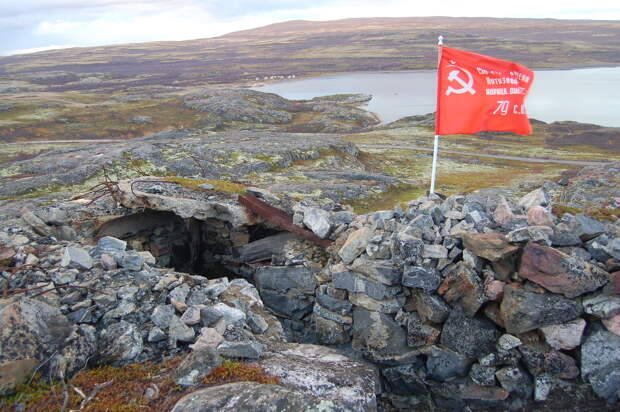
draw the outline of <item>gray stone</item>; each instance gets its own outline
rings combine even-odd
[[[607,295],[601,294],[599,295],[592,296],[583,299],[583,306],[585,312],[603,319],[610,318],[620,313],[620,296],[616,295]]]
[[[163,330],[156,326],[154,326],[154,327],[150,329],[147,339],[148,342],[152,343],[161,341],[166,339],[166,334]]]
[[[424,373],[422,370],[422,364],[410,364],[406,365],[401,365],[383,369],[382,373],[385,378],[390,393],[407,396],[408,395],[424,395],[429,393],[426,383]]]
[[[62,270],[59,272],[54,272],[51,274],[51,278],[55,285],[64,285],[73,283],[76,279],[79,272],[76,270],[67,269],[69,270]]]
[[[212,308],[216,311],[221,314],[225,321],[227,325],[234,324],[241,322],[245,322],[246,316],[244,312],[238,309],[232,307],[220,302],[213,306]]]
[[[580,213],[574,216],[569,223],[571,230],[584,241],[592,239],[605,231],[604,225],[592,218]]]
[[[142,268],[144,263],[144,259],[138,252],[132,251],[122,252],[120,259],[116,262],[120,265],[119,266],[128,270],[135,271],[140,271]]]
[[[111,325],[102,331],[100,335],[100,357],[104,362],[116,365],[125,364],[131,362],[139,356],[143,349],[143,343],[142,336],[138,327],[134,324],[122,320],[119,322]]]
[[[174,308],[170,305],[157,305],[151,315],[151,320],[155,325],[161,329],[166,330],[168,327],[173,316],[175,312]]]
[[[45,210],[41,210],[37,211],[37,215],[47,224],[57,226],[61,226],[66,224],[70,222],[71,220],[67,212],[63,210],[56,207],[51,207]]]
[[[517,334],[536,329],[545,326],[552,325],[569,321],[576,319],[582,312],[581,305],[577,302],[552,294],[541,294],[532,292],[516,285],[508,284],[504,289],[504,297],[500,306],[500,311],[508,333]]]
[[[600,396],[612,402],[616,401],[618,397],[617,393],[620,389],[620,380],[618,376],[618,371],[620,371],[620,337],[609,332],[599,325],[595,325],[595,327],[591,334],[586,338],[581,348],[581,374],[583,379],[591,384],[595,392]]]
[[[260,294],[265,306],[266,306],[275,312],[297,320],[300,320],[313,310],[314,300],[308,296],[290,291],[286,293],[265,289],[264,289],[260,290]]]
[[[317,285],[313,271],[309,268],[302,266],[266,266],[258,268],[255,274],[256,283],[259,290],[266,289],[281,291],[286,291],[294,289],[307,294],[314,294]]]
[[[406,349],[406,331],[399,325],[388,315],[378,312],[372,312],[362,308],[355,308],[353,312],[353,347],[374,358],[380,358],[402,354]]]
[[[605,247],[605,251],[610,255],[615,258],[615,259],[620,260],[620,237],[616,237],[608,243],[609,244]]]
[[[127,242],[110,236],[106,236],[101,238],[100,238],[98,242],[97,247],[100,251],[126,251]]]
[[[447,348],[433,347],[428,355],[426,363],[426,367],[431,378],[441,382],[444,382],[456,377],[463,377],[467,375],[471,361],[464,356]]]
[[[171,301],[174,301],[179,302],[184,304],[190,291],[190,286],[185,283],[182,284],[174,288],[168,295]]]
[[[478,385],[485,386],[495,386],[496,382],[495,376],[496,370],[494,367],[486,366],[477,363],[473,364],[470,370],[469,375],[472,381]]]
[[[477,256],[467,249],[466,249],[462,251],[463,259],[464,264],[470,268],[478,272],[482,271],[483,267],[484,267],[484,263],[481,258],[477,257]]]
[[[405,266],[402,277],[402,283],[404,286],[421,289],[427,292],[432,292],[436,290],[441,282],[441,277],[436,269],[430,268],[429,269],[419,266]]]
[[[233,342],[223,341],[217,348],[217,352],[222,356],[230,358],[259,359],[265,347],[262,344],[254,342]]]
[[[195,333],[193,329],[181,321],[180,318],[175,315],[173,315],[170,321],[168,328],[169,339],[171,346],[175,346],[177,342],[193,342],[195,337]]]
[[[522,343],[520,339],[515,336],[508,334],[503,334],[499,339],[497,343],[498,349],[499,349],[507,351],[511,349],[515,348],[521,345]]]
[[[222,365],[222,360],[216,351],[210,348],[203,348],[205,349],[195,350],[188,354],[174,370],[171,374],[174,382],[179,385],[184,386],[192,386],[200,384],[202,380],[210,374],[214,368]]]
[[[187,310],[182,314],[181,319],[182,322],[189,326],[192,326],[201,323],[201,309],[197,306],[189,306]]]
[[[201,308],[201,319],[203,326],[209,327],[216,323],[219,320],[223,318],[223,314],[217,310],[209,306]]]
[[[314,208],[306,208],[304,211],[304,217],[303,221],[304,225],[321,238],[326,238],[329,234],[332,228],[330,221],[330,214],[322,209]]]
[[[52,236],[54,233],[53,228],[49,226],[42,220],[31,211],[25,207],[21,209],[21,216],[24,221],[34,230],[34,232],[42,236]]]
[[[478,358],[486,354],[494,351],[496,343],[501,334],[497,327],[492,322],[485,318],[472,317],[466,316],[460,309],[454,309],[450,314],[443,326],[440,342],[447,347],[464,355],[469,358]]]
[[[397,258],[408,264],[414,264],[421,256],[424,246],[424,242],[420,239],[403,233],[399,233],[395,235],[393,242],[393,248],[392,255]]]
[[[422,253],[422,258],[444,259],[448,257],[448,250],[442,245],[429,245],[425,244]]]
[[[336,411],[345,409],[337,409],[337,405],[332,401],[310,395],[299,391],[286,388],[279,385],[263,384],[252,382],[236,382],[197,390],[186,395],[179,400],[171,412],[236,412],[241,411],[272,412],[276,410],[307,412],[321,410],[325,408]]]
[[[393,265],[391,261],[370,260],[364,257],[357,258],[351,266],[351,270],[361,274],[373,281],[381,283],[390,286],[399,285],[401,281],[401,274]]]
[[[208,295],[211,298],[215,299],[229,287],[230,283],[228,279],[224,277],[224,278],[213,279],[209,279],[206,285],[203,286],[202,291]]]
[[[315,315],[321,317],[325,318],[337,323],[348,325],[352,324],[353,321],[351,315],[342,315],[338,313],[329,310],[320,305],[315,304],[313,310]]]
[[[113,270],[117,269],[118,265],[114,257],[109,254],[105,253],[104,253],[100,255],[100,260],[102,267],[106,270]]]
[[[371,297],[371,298],[380,300],[394,297],[402,292],[402,288],[398,286],[388,286],[384,284],[372,281],[356,274],[355,272],[347,271],[332,273],[333,287],[340,289],[344,289],[353,293],[364,293]]]
[[[66,247],[62,259],[60,263],[62,267],[76,268],[82,270],[91,269],[93,265],[93,261],[91,257],[87,251],[81,248],[75,247]]]
[[[550,246],[552,243],[549,236],[549,232],[534,226],[529,226],[527,227],[519,228],[514,230],[510,232],[506,235],[507,239],[512,243],[516,243],[535,242],[542,245]]]
[[[526,371],[519,367],[507,367],[499,370],[495,375],[504,389],[509,392],[515,394],[519,397],[526,399],[530,398],[533,392],[533,385],[531,380]]]
[[[414,293],[414,301],[415,309],[418,313],[423,321],[438,324],[443,323],[448,317],[450,312],[450,308],[440,296],[428,294],[422,291],[418,291],[417,293]]]
[[[540,402],[547,400],[552,388],[552,381],[550,377],[546,375],[539,375],[535,377],[534,388],[534,400]]]
[[[349,335],[350,326],[319,316],[314,316],[315,324],[315,330],[319,342],[326,345],[339,345],[347,343],[351,339]]]
[[[251,328],[252,332],[258,334],[262,334],[266,332],[269,327],[268,323],[260,314],[256,313],[251,310],[248,310],[247,315],[247,325]]]
[[[363,293],[349,293],[349,299],[351,303],[355,306],[359,306],[371,311],[375,311],[390,314],[398,312],[403,305],[404,298],[400,299],[395,298],[384,300],[378,300],[374,299]]]
[[[564,231],[556,229],[553,234],[549,237],[552,246],[557,247],[575,246],[579,246],[581,243],[579,236],[571,231]]]
[[[357,361],[347,357],[340,351],[322,346],[316,345],[292,344],[284,344],[276,353],[265,355],[258,363],[266,373],[279,378],[280,384],[317,397],[321,399],[323,403],[321,407],[312,410],[342,411],[376,411],[377,403],[375,394],[381,392],[379,374],[375,367],[365,362]],[[290,412],[301,410],[293,408]]]
[[[336,299],[326,294],[318,293],[316,296],[316,302],[322,306],[334,312],[344,315],[348,314],[352,308],[352,304],[349,302],[344,300]]]

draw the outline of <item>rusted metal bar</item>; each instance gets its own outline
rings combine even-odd
[[[293,217],[280,210],[249,194],[245,194],[238,197],[239,202],[255,214],[262,217],[271,223],[281,228],[313,242],[325,248],[329,247],[333,242],[328,239],[322,239],[309,230],[293,224]]]

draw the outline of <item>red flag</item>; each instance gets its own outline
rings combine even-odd
[[[457,134],[472,134],[481,131],[495,131],[514,132],[518,134],[531,134],[531,126],[526,114],[524,102],[533,81],[533,72],[523,65],[482,55],[446,47],[440,47],[440,58],[438,72],[438,84],[436,130],[436,135]]]

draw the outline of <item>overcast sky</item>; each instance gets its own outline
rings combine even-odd
[[[462,16],[513,17],[620,20],[620,2],[616,0],[591,0],[587,1],[555,0],[498,0],[494,1],[462,0],[322,0],[303,1],[282,0],[0,0],[0,56],[62,47],[87,46],[162,40],[180,40],[211,37],[235,31],[293,19],[330,20],[354,17]]]

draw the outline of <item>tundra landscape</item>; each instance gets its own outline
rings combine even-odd
[[[435,69],[437,62],[436,36],[443,35],[455,47],[519,62],[537,70],[620,66],[620,21],[427,17],[365,18],[321,22],[291,21],[206,39],[63,49],[0,58],[0,411],[296,411],[617,410],[620,390],[620,128],[565,120],[550,123],[532,119],[532,135],[492,132],[442,137],[436,193],[429,193],[435,113],[414,114],[386,124],[365,106],[374,96],[362,93],[332,94],[299,100],[253,90],[258,85],[337,73]]]

